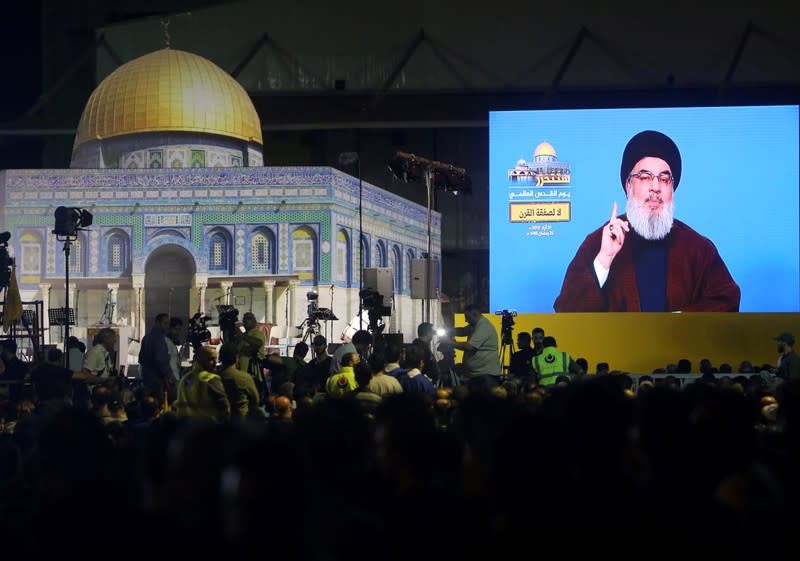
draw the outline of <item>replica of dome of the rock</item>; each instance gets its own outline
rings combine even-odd
[[[71,168],[129,168],[235,167],[263,165],[263,140],[259,117],[245,89],[222,69],[207,59],[182,51],[167,48],[142,56],[119,67],[100,83],[90,97],[81,117],[76,133]]]

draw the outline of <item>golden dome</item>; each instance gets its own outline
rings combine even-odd
[[[252,102],[244,88],[222,69],[207,59],[184,51],[163,49],[135,59],[119,67],[100,83],[90,97],[79,122],[75,142],[76,146],[88,141],[141,132],[179,131],[216,134],[263,144],[260,121]]]
[[[545,156],[551,156],[554,158],[557,156],[555,150],[551,144],[545,141],[540,143],[536,148],[534,152],[534,157]]]

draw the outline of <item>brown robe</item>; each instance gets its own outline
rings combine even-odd
[[[668,236],[666,307],[668,311],[706,312],[713,311],[738,312],[740,301],[740,289],[733,279],[713,243],[676,219]],[[587,236],[567,269],[561,291],[554,303],[554,310],[560,312],[641,311],[631,240],[626,240],[613,262],[604,286],[600,288],[593,264],[601,246],[602,227]]]

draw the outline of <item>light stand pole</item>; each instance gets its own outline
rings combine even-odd
[[[364,330],[362,315],[363,313],[363,307],[361,295],[363,288],[363,270],[364,266],[363,259],[365,255],[365,249],[363,243],[363,210],[362,206],[363,200],[363,184],[362,179],[360,155],[357,154],[357,168],[359,184],[358,206],[359,226],[359,240],[358,244],[359,250],[359,299],[358,297],[359,307],[358,313],[359,321],[359,329]]]
[[[77,239],[77,236],[64,235],[63,238],[57,234],[57,240],[64,242],[63,250],[65,257],[65,302],[62,316],[63,326],[62,332],[63,336],[64,353],[63,358],[65,368],[69,368],[69,350],[67,347],[70,332],[69,321],[69,280],[70,258],[70,249],[71,243]]]
[[[432,204],[433,182],[433,168],[430,164],[425,167],[424,176],[427,194],[427,252],[425,256],[425,285],[424,293],[425,295],[423,313],[423,321],[430,323],[431,311],[431,296],[430,292],[431,270],[432,248]]]

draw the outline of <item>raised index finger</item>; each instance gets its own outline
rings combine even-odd
[[[617,214],[618,208],[616,200],[613,205],[612,210],[610,221],[611,223],[617,216]]]

